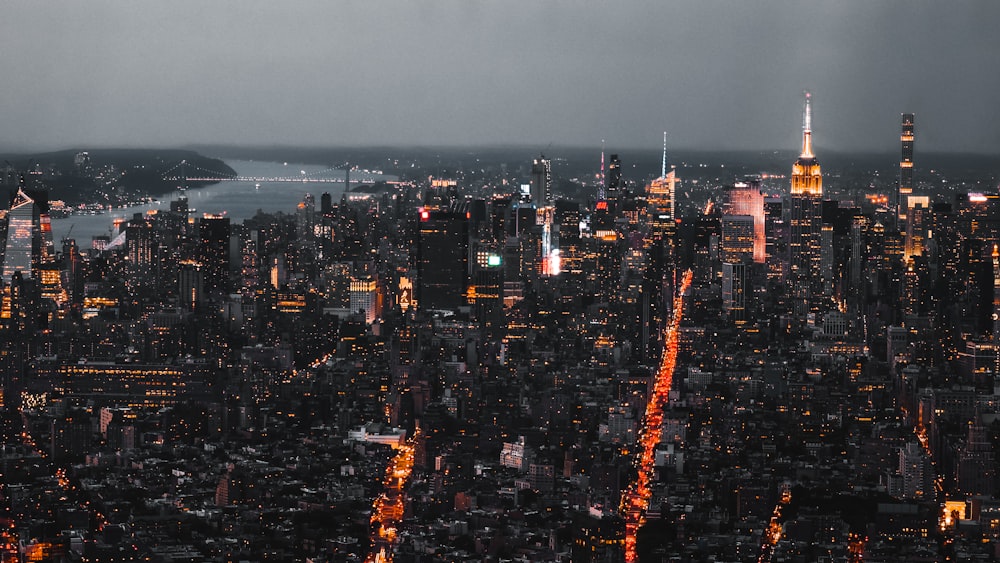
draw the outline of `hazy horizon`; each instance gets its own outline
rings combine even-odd
[[[0,148],[39,151],[78,146],[129,147],[250,144],[309,146],[559,146],[657,148],[665,129],[671,149],[722,150],[795,150],[799,143],[803,89],[813,92],[815,142],[819,151],[892,151],[898,144],[900,112],[916,113],[917,152],[1000,153],[1000,118],[991,94],[1000,89],[1000,73],[994,73],[996,48],[994,22],[1000,20],[1000,2],[977,0],[957,5],[920,0],[826,3],[768,0],[745,3],[640,0],[618,4],[562,0],[540,3],[439,1],[362,3],[301,1],[291,4],[257,1],[134,3],[117,0],[52,5],[19,0],[7,3],[0,31],[6,92],[0,99]]]
[[[15,146],[0,145],[0,155],[14,155],[27,156],[74,151],[188,150],[197,152],[214,150],[237,151],[362,151],[385,150],[423,151],[526,151],[557,156],[554,151],[589,151],[600,154],[602,144],[593,145],[558,143],[542,145],[535,143],[502,143],[436,144],[377,143],[350,145],[318,144],[245,144],[220,142],[215,143],[157,144],[135,145],[106,145],[79,143],[57,146],[19,149]],[[686,146],[667,146],[668,155],[679,153],[732,154],[770,154],[794,155],[799,153],[799,147],[757,148],[729,148]],[[862,155],[867,156],[888,156],[898,160],[899,147],[846,150],[835,149],[814,145],[818,159],[831,155],[846,156]],[[989,159],[1000,158],[996,151],[920,150],[917,155],[980,157]],[[663,145],[639,146],[613,146],[604,144],[605,154],[636,152],[661,154]]]

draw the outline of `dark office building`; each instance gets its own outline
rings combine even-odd
[[[468,285],[468,249],[469,219],[465,212],[438,210],[424,208],[418,211],[417,270],[418,279],[417,290],[417,304],[420,309],[453,309],[466,304],[466,292]]]
[[[198,222],[199,244],[199,260],[202,265],[205,291],[211,294],[226,294],[231,291],[229,274],[230,262],[230,238],[231,230],[230,219],[226,217],[204,217]]]

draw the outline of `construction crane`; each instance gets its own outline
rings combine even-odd
[[[75,227],[75,223],[72,223],[69,228],[62,238],[61,237],[60,244],[65,245],[69,239],[74,227]]]

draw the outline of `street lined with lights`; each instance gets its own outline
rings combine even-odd
[[[405,491],[414,463],[415,446],[420,437],[419,427],[411,438],[399,446],[386,469],[383,492],[374,500],[371,518],[371,553],[365,561],[371,563],[389,563],[393,560],[392,549],[398,538],[398,527],[405,513]]]
[[[648,401],[644,419],[643,428],[639,443],[641,447],[637,461],[638,473],[636,480],[622,497],[621,510],[625,518],[625,561],[631,563],[637,561],[636,541],[637,530],[645,523],[645,515],[652,493],[650,485],[654,470],[655,452],[661,436],[664,410],[672,384],[673,373],[675,369],[678,350],[678,329],[683,316],[683,300],[685,292],[689,289],[694,274],[689,269],[684,275],[673,302],[673,314],[664,332],[664,350],[654,384],[654,388]]]

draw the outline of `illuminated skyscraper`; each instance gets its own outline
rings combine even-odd
[[[904,261],[916,256],[921,256],[925,253],[928,234],[928,225],[930,221],[930,198],[926,196],[918,196],[908,195],[900,208],[900,216],[905,221],[904,250]]]
[[[753,220],[753,243],[752,254],[753,262],[764,263],[766,259],[766,245],[764,199],[759,180],[753,179],[743,182],[738,182],[728,190],[728,200],[725,205],[723,222],[726,216],[750,216]]]
[[[31,278],[34,269],[33,264],[37,265],[37,258],[40,248],[40,241],[38,225],[39,213],[34,201],[20,188],[10,206],[4,257],[3,276],[5,281],[9,283],[14,273],[20,271],[23,278]]]
[[[135,214],[132,220],[125,225],[126,240],[125,244],[127,259],[136,272],[140,273],[155,274],[152,270],[156,265],[157,245],[156,235],[153,224],[150,220],[140,214]]]
[[[378,285],[376,280],[373,276],[368,275],[360,277],[352,277],[350,283],[350,309],[352,313],[356,313],[363,312],[366,324],[372,324],[381,313],[379,302]]]
[[[722,216],[721,227],[722,227],[721,258],[723,262],[747,264],[753,262],[755,246],[754,217],[747,215],[733,215],[727,214]]]
[[[567,200],[556,201],[556,219],[560,252],[560,270],[572,276],[580,276],[582,272],[582,263],[583,245],[581,237],[581,212],[579,203]]]
[[[52,239],[51,226],[47,211],[47,204],[44,193],[29,195],[21,186],[14,197],[8,215],[7,235],[4,250],[3,276],[5,281],[9,283],[15,271],[21,271],[23,279],[37,278],[40,267],[49,265],[54,259],[54,248]]]
[[[668,173],[666,163],[666,133],[664,133],[664,143],[660,177],[652,180],[646,188],[646,196],[650,235],[653,240],[662,240],[671,236],[676,228],[675,217],[675,208],[676,174],[673,166]]]
[[[801,154],[793,166],[791,182],[791,194],[812,196],[818,199],[822,198],[822,179],[820,167],[813,153],[811,123],[811,94],[806,91],[803,119],[803,134]]]
[[[551,161],[540,154],[532,163],[530,186],[530,200],[536,211],[535,223],[538,227],[537,232],[540,236],[536,244],[534,240],[520,241],[531,246],[527,253],[522,248],[522,257],[529,257],[536,256],[537,271],[531,273],[529,277],[533,278],[538,274],[545,276],[557,275],[559,271],[558,247],[553,244],[552,236],[554,213],[552,205],[552,192]]]
[[[789,272],[793,301],[793,312],[798,319],[803,319],[817,296],[822,292],[823,282],[821,275],[822,191],[822,179],[820,166],[813,153],[811,123],[811,95],[806,91],[803,125],[802,153],[793,165],[791,180],[791,193],[789,201]]]
[[[486,333],[492,336],[498,335],[503,317],[503,277],[502,256],[483,245],[475,251],[474,259],[471,263],[471,271],[470,283],[466,294],[469,304],[473,306],[475,318]]]
[[[747,318],[748,269],[748,265],[744,262],[722,262],[722,290],[723,310],[731,321],[739,325],[745,323]]]
[[[299,203],[296,210],[296,220],[297,234],[300,244],[313,241],[315,225],[315,199],[312,194],[306,193],[303,198],[302,202]]]
[[[605,179],[606,183],[605,189],[606,197],[613,212],[616,211],[622,197],[622,178],[621,161],[618,154],[611,154]]]
[[[1000,340],[1000,247],[995,243],[993,249],[991,256],[993,264],[994,287],[993,288],[993,339],[996,341]]]
[[[594,262],[584,268],[593,277],[595,298],[601,302],[610,303],[620,296],[622,268],[621,235],[614,229],[596,229],[591,237]]]
[[[750,282],[750,264],[754,261],[755,245],[755,218],[750,215],[737,215],[727,214],[722,217],[721,226],[722,234],[720,253],[722,261],[722,287],[723,309],[732,321],[740,325],[746,321],[747,295]]]
[[[538,208],[549,204],[551,200],[551,160],[546,159],[544,155],[541,155],[533,161],[531,172],[530,190],[531,200]]]
[[[677,184],[676,170],[672,167],[668,171],[666,153],[666,132],[663,136],[663,151],[660,176],[649,183],[645,188],[647,233],[643,244],[646,255],[646,265],[643,282],[643,332],[641,336],[646,360],[651,361],[660,355],[662,343],[662,329],[670,314],[675,283],[676,235],[677,227],[675,211],[675,196]]]
[[[912,195],[913,183],[913,160],[914,138],[914,114],[905,112],[902,116],[902,127],[900,139],[901,143],[901,154],[898,190],[896,201],[897,212],[900,219],[905,219],[907,211],[907,196]]]

